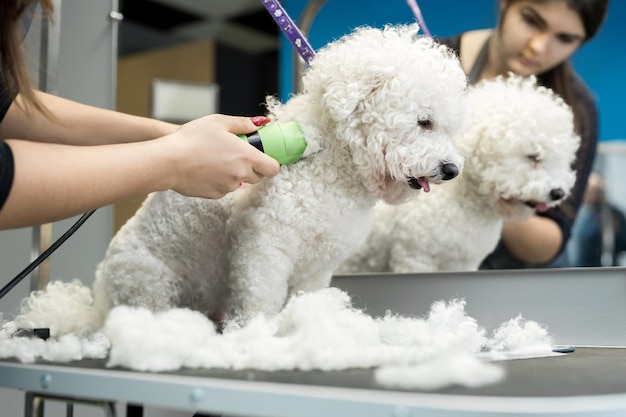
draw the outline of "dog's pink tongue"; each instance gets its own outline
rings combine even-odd
[[[548,208],[547,204],[543,203],[537,203],[536,207],[537,211],[542,212],[544,212],[548,210]]]
[[[428,180],[422,177],[419,177],[417,181],[422,187],[424,192],[428,193],[430,190],[430,188]]]

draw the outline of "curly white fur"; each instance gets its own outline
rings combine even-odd
[[[95,308],[102,318],[116,305],[130,305],[160,311],[176,307],[187,307],[209,316],[225,312],[233,325],[244,323],[260,312],[270,317],[279,312],[293,293],[327,287],[335,268],[363,243],[370,229],[372,209],[378,200],[399,204],[418,194],[419,185],[437,184],[451,178],[444,167],[455,166],[460,172],[464,162],[450,138],[461,126],[467,82],[458,60],[450,50],[428,38],[416,36],[418,25],[400,25],[381,28],[362,27],[320,49],[304,76],[303,91],[284,104],[268,97],[269,115],[274,122],[297,121],[305,135],[307,146],[303,159],[292,165],[282,166],[278,175],[255,185],[248,185],[218,200],[188,198],[171,191],[151,194],[138,211],[113,238],[104,259],[98,267],[93,291]]]
[[[449,50],[424,37],[416,37],[417,25],[377,28],[363,27],[321,49],[303,78],[304,91],[283,104],[269,100],[270,117],[276,122],[294,120],[299,123],[307,142],[304,158],[295,164],[282,167],[278,175],[259,184],[245,187],[219,200],[192,199],[173,192],[153,193],[138,212],[114,238],[96,274],[95,302],[105,310],[120,304],[148,307],[157,311],[183,305],[210,315],[224,309],[235,322],[245,322],[258,313],[273,315],[279,312],[291,294],[325,287],[329,284],[333,270],[363,242],[369,230],[372,207],[379,198],[391,203],[403,202],[416,194],[407,178],[425,178],[436,184],[443,181],[442,165],[449,162],[461,168],[463,163],[450,137],[461,126],[466,80],[457,60]]]
[[[381,203],[375,207],[374,226],[366,244],[337,269],[336,273],[373,272],[426,272],[476,270],[482,261],[495,247],[499,239],[503,220],[524,220],[534,213],[560,204],[569,194],[575,182],[575,173],[571,167],[581,140],[575,132],[572,110],[553,91],[537,85],[535,77],[524,78],[509,73],[508,78],[500,77],[494,80],[481,82],[468,90],[467,105],[471,112],[467,127],[460,130],[456,144],[465,159],[464,173],[453,181],[433,189],[431,193],[404,205],[392,206]]]

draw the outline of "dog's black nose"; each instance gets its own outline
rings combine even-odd
[[[555,188],[557,189],[552,189],[550,192],[550,198],[554,201],[560,200],[561,199],[565,196],[565,192],[564,190],[560,188]]]
[[[450,180],[458,176],[459,172],[458,168],[455,164],[451,163],[446,163],[442,165],[443,180]]]

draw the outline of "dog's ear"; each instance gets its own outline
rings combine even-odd
[[[401,53],[389,53],[392,47],[396,49],[402,45],[409,46],[416,41],[417,25],[395,26],[390,25],[382,29],[365,26],[356,29],[350,34],[320,49],[312,62],[303,80],[305,89],[314,96],[319,98],[322,107],[334,121],[342,121],[353,115],[364,102],[374,93],[384,91],[384,86],[398,75],[398,59],[406,59]]]
[[[351,116],[364,101],[378,90],[381,89],[385,82],[393,77],[393,68],[389,67],[384,68],[382,67],[375,71],[371,70],[367,73],[364,73],[359,77],[341,82],[339,81],[329,83],[321,99],[322,106],[328,110],[332,118],[337,121],[341,121],[346,119]]]

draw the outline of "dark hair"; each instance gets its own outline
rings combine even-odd
[[[566,3],[567,7],[576,12],[581,18],[585,31],[585,42],[591,39],[596,35],[606,16],[609,2],[609,0],[562,0]],[[500,16],[500,20],[511,5],[523,0],[503,0],[503,5]],[[540,4],[547,3],[554,0],[525,0],[534,3]]]
[[[584,25],[586,35],[585,42],[591,39],[596,35],[602,24],[606,16],[609,2],[609,0],[565,0],[568,7],[578,13]]]
[[[577,13],[581,18],[585,31],[585,43],[593,38],[597,33],[606,17],[609,0],[563,0],[569,8]],[[573,76],[573,71],[569,62],[565,61],[543,74],[537,74],[538,81],[543,85],[552,89],[562,97],[569,105],[573,105],[575,98],[569,81]],[[510,7],[514,4],[523,0],[504,0],[499,21],[502,22],[504,16]],[[525,0],[537,4],[546,3],[554,0]],[[500,26],[497,30],[502,30]],[[579,124],[577,120],[577,128]]]
[[[0,61],[3,84],[9,97],[13,97],[19,93],[24,97],[26,109],[33,107],[50,117],[50,113],[37,98],[33,90],[29,74],[24,60],[23,47],[22,43],[24,35],[22,18],[24,13],[39,2],[45,18],[51,18],[53,9],[52,0],[0,0]]]

